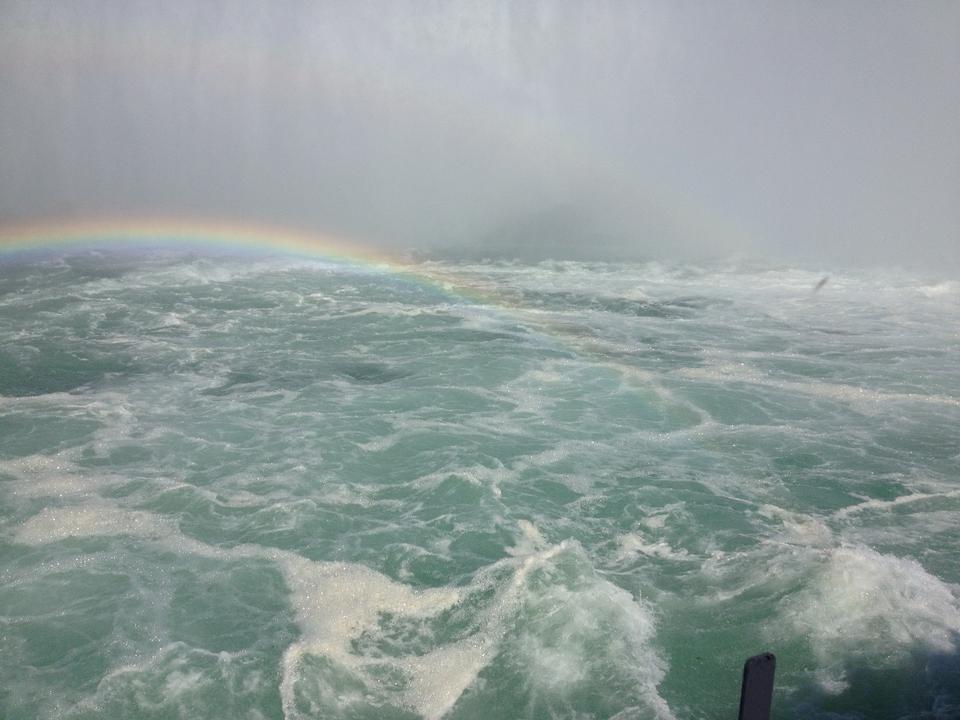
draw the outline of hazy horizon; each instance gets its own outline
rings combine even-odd
[[[960,5],[948,2],[849,2],[844,4],[705,2],[483,3],[232,3],[8,2],[0,4],[0,92],[5,106],[0,118],[0,224],[55,218],[126,215],[211,216],[339,233],[373,245],[537,257],[680,258],[741,254],[860,264],[907,263],[950,270],[960,262]]]

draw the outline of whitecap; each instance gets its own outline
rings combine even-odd
[[[843,690],[843,673],[849,663],[866,662],[875,668],[897,663],[913,651],[955,653],[960,635],[960,611],[955,588],[928,572],[916,560],[883,554],[863,546],[845,545],[826,552],[809,585],[782,603],[779,618],[781,624],[808,641],[819,665],[824,687]]]

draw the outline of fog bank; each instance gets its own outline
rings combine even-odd
[[[368,243],[530,257],[684,257],[744,253],[862,263],[923,263],[942,268],[960,264],[960,3],[945,1],[812,3],[708,2],[195,2],[7,2],[0,3],[0,223],[89,216],[184,215],[277,223],[351,236]]]

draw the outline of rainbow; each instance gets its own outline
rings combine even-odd
[[[211,249],[267,255],[280,254],[375,270],[430,289],[457,301],[483,306],[516,322],[581,357],[592,357],[596,364],[608,367],[630,381],[643,385],[650,384],[647,374],[632,367],[603,359],[591,348],[562,328],[551,325],[504,294],[480,285],[457,273],[417,264],[385,250],[333,235],[314,233],[283,227],[205,219],[141,217],[128,218],[72,220],[0,226],[0,264],[19,255],[89,249],[137,249],[181,248],[189,250]]]
[[[340,236],[277,226],[235,222],[221,219],[196,218],[138,217],[134,218],[96,218],[0,225],[0,261],[24,255],[87,249],[103,249],[114,250],[172,248],[217,250],[265,255],[277,254],[366,268],[397,276],[409,282],[434,289],[468,302],[508,309],[502,299],[451,272],[427,268],[403,258],[400,254]]]
[[[67,250],[88,247],[109,247],[116,248],[165,246],[204,247],[265,252],[278,252],[295,256],[316,258],[346,263],[389,267],[396,270],[410,265],[398,257],[355,241],[327,234],[319,234],[282,227],[206,219],[181,219],[158,217],[91,219],[0,226],[0,257],[22,252]]]
[[[455,302],[482,306],[566,345],[561,333],[544,327],[542,322],[507,297],[456,273],[412,262],[395,253],[334,235],[315,233],[285,227],[196,218],[137,217],[126,218],[69,220],[0,226],[0,263],[18,256],[92,249],[118,250],[139,249],[149,250],[175,248],[249,253],[263,256],[279,254],[369,269],[425,288]]]

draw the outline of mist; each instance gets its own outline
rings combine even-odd
[[[749,254],[828,262],[922,264],[941,268],[960,266],[960,3],[928,1],[920,3],[496,2],[2,2],[0,12],[0,223],[147,215],[227,218],[345,235],[365,244],[492,256],[599,258],[694,257]]]

